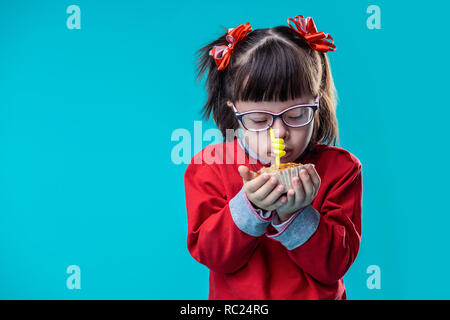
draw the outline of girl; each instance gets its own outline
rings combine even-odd
[[[335,145],[338,140],[335,89],[326,52],[336,50],[330,35],[317,31],[312,18],[300,16],[288,20],[288,26],[252,30],[249,23],[238,26],[199,50],[199,80],[208,71],[207,82],[208,98],[203,110],[206,120],[211,115],[227,141],[210,145],[193,157],[185,172],[185,186],[188,223],[187,246],[192,256],[210,269],[209,299],[347,299],[342,278],[356,258],[360,246],[362,199],[362,167],[360,161],[349,152]],[[275,162],[271,148],[270,128],[275,132],[276,137],[284,140],[286,154],[280,161],[308,164],[298,177],[292,179],[293,189],[287,190],[273,178],[262,175],[256,176],[256,171]],[[230,137],[230,130],[238,134]]]

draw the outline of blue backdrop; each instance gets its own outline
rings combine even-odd
[[[222,33],[221,27],[232,27],[249,21],[255,29],[286,24],[286,18],[301,14],[314,17],[319,31],[329,32],[335,40],[337,51],[328,54],[339,96],[338,115],[341,145],[359,158],[363,165],[363,234],[359,256],[345,277],[348,299],[448,299],[450,280],[446,274],[450,263],[448,248],[449,211],[445,203],[449,174],[446,168],[449,106],[446,100],[449,65],[447,59],[449,46],[446,39],[448,3],[440,1],[284,1],[281,6],[272,1],[165,1],[156,3],[141,1],[2,1],[0,7],[0,299],[206,299],[208,292],[208,270],[189,255],[186,245],[187,225],[183,177],[187,164],[175,164],[170,154],[178,141],[171,141],[175,129],[186,129],[192,134],[192,156],[194,152],[194,121],[201,121],[199,112],[205,101],[204,88],[195,82],[195,51]],[[80,267],[81,289],[69,289],[67,268],[72,265]],[[380,8],[381,29],[368,29],[367,21],[372,14],[366,11],[371,4]],[[80,29],[69,29],[67,21],[72,15],[65,11],[72,4],[80,9]],[[379,266],[381,287],[373,290],[367,284],[370,266]],[[202,121],[202,131],[215,127],[213,121]]]

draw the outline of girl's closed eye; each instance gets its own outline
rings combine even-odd
[[[247,117],[248,120],[256,124],[267,123],[269,121],[268,117],[262,116],[263,117],[259,116],[255,116],[251,117]]]
[[[250,119],[253,123],[258,123],[256,124],[265,123],[268,121],[265,119]]]
[[[291,119],[302,119],[305,115],[306,111],[307,112],[309,111],[305,109],[293,109],[295,110],[291,110],[286,113],[286,116]]]
[[[301,114],[301,115],[288,117],[291,119],[294,120],[301,120],[304,116]]]

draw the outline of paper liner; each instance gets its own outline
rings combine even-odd
[[[277,178],[280,184],[282,184],[285,188],[283,193],[285,193],[290,189],[294,189],[293,185],[292,184],[292,178],[295,177],[299,177],[299,173],[302,168],[307,166],[305,165],[301,165],[299,166],[293,167],[282,170],[270,175]]]

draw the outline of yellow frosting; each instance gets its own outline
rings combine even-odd
[[[271,127],[270,129],[270,133],[272,145],[272,152],[275,154],[276,158],[276,167],[279,168],[280,164],[280,158],[286,154],[285,150],[284,152],[285,147],[284,144],[284,140],[280,138],[275,138],[273,129]]]

